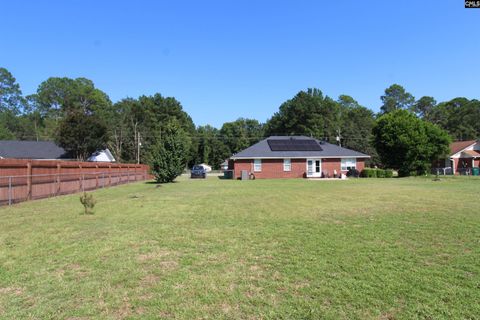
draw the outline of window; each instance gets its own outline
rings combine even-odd
[[[291,159],[284,159],[283,162],[283,170],[286,171],[291,171]]]
[[[341,161],[341,170],[343,171],[347,171],[351,169],[356,169],[356,159],[354,158],[342,158]]]
[[[261,172],[262,170],[262,164],[261,159],[254,159],[254,172]]]

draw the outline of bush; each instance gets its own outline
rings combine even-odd
[[[385,170],[381,169],[376,169],[376,174],[377,178],[385,178]]]
[[[385,172],[385,178],[392,178],[393,176],[393,170],[391,169],[386,169]]]
[[[370,178],[375,178],[377,177],[376,173],[376,169],[368,168],[366,168],[362,170],[361,177]]]
[[[347,177],[351,177],[358,178],[360,176],[360,172],[357,170],[353,168],[351,169],[349,169],[346,175]]]
[[[188,152],[187,137],[183,130],[175,123],[169,123],[162,133],[162,139],[157,139],[156,143],[151,147],[149,164],[156,181],[159,183],[164,183],[173,182],[183,172],[187,162],[186,156]]]
[[[393,170],[391,169],[378,169],[370,168],[366,168],[364,169],[363,169],[360,175],[361,177],[368,178],[392,178],[393,176]]]
[[[87,194],[85,191],[81,197],[80,195],[80,201],[84,207],[84,213],[87,214],[93,214],[93,209],[96,203],[96,201],[93,196],[93,194]]]

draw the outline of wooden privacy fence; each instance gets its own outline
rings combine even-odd
[[[147,165],[92,162],[60,161],[38,160],[16,160],[4,159],[0,161],[0,205],[11,204],[18,202],[55,196],[97,189],[120,184],[150,179],[149,168]]]

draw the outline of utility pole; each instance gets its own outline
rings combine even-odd
[[[336,141],[337,140],[339,146],[341,147],[341,132],[339,128],[337,131]]]
[[[138,132],[137,135],[138,140],[137,143],[137,164],[140,164],[140,149],[141,145],[140,138],[140,132]]]

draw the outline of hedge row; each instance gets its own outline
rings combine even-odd
[[[369,178],[392,178],[393,176],[393,170],[389,169],[378,169],[370,168],[366,168],[364,169],[363,169],[360,176],[362,177]]]

